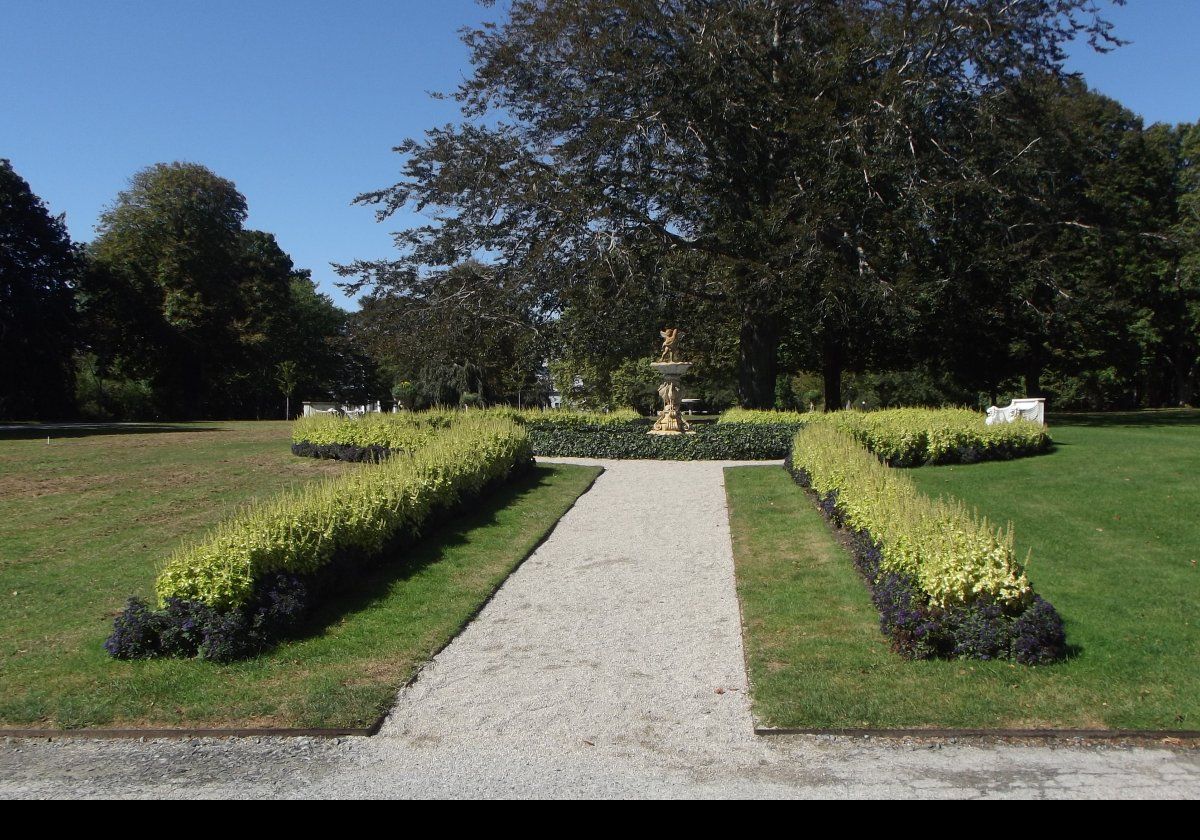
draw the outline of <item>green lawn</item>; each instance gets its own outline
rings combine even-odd
[[[1059,608],[1075,653],[1065,663],[1039,667],[969,661],[907,662],[889,652],[864,584],[806,496],[779,467],[732,468],[726,472],[740,598],[746,627],[746,647],[756,713],[763,725],[811,728],[904,727],[1087,728],[1200,730],[1200,411],[1058,416],[1050,427],[1057,445],[1053,454],[1011,462],[916,469],[909,474],[926,493],[957,495],[996,521],[1013,520],[1020,552],[1034,551],[1029,572],[1036,589]]]
[[[381,568],[357,588],[318,612],[305,634],[258,658],[225,666],[197,660],[114,662],[101,649],[112,620],[130,594],[150,595],[157,564],[181,539],[202,531],[240,504],[321,475],[358,467],[291,456],[287,423],[178,423],[117,433],[55,432],[50,440],[0,432],[0,726],[294,726],[359,727],[369,724],[389,703],[396,690],[432,652],[445,643],[549,530],[597,475],[596,468],[541,465],[530,478],[497,493],[466,516],[431,532],[408,556]]]

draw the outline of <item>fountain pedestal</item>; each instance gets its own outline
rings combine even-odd
[[[651,366],[663,381],[657,390],[665,405],[649,434],[685,434],[690,431],[690,427],[683,418],[681,406],[681,397],[680,380],[690,367],[690,362],[653,362]]]

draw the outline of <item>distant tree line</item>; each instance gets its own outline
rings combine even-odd
[[[318,291],[307,270],[297,269],[270,233],[245,229],[246,202],[233,183],[194,163],[159,164],[138,172],[101,217],[95,240],[86,245],[73,244],[60,217],[56,219],[5,159],[0,170],[0,419],[63,419],[83,416],[104,419],[282,418],[289,397],[357,401],[379,392],[375,366],[351,338],[348,314]]]
[[[385,219],[404,206],[423,210],[431,222],[397,235],[398,257],[342,266],[349,288],[371,290],[363,321],[438,324],[465,317],[475,331],[470,347],[497,347],[470,363],[441,339],[432,358],[409,349],[393,355],[412,377],[422,357],[485,370],[465,387],[509,398],[499,370],[539,355],[515,348],[536,345],[553,358],[561,385],[584,381],[578,396],[599,406],[646,394],[636,360],[650,357],[660,327],[682,326],[695,367],[690,389],[713,404],[776,405],[989,401],[1023,393],[1048,396],[1058,408],[1162,406],[1194,402],[1200,365],[1200,186],[1197,125],[1152,126],[1063,70],[1068,42],[1082,38],[1103,51],[1121,44],[1089,0],[977,0],[960,4],[935,0],[627,0],[514,0],[500,23],[465,34],[475,71],[455,92],[464,119],[400,144],[405,159],[399,183],[359,197]]]

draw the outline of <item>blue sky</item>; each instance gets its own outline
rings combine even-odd
[[[273,232],[298,266],[307,268],[340,305],[354,307],[335,287],[330,263],[391,255],[389,232],[419,221],[406,214],[377,225],[371,209],[349,205],[355,194],[396,182],[401,158],[389,150],[403,139],[456,118],[455,103],[431,100],[428,91],[450,91],[470,69],[456,30],[500,14],[468,0],[312,1],[224,0],[108,1],[4,0],[0,16],[0,151],[55,213],[64,213],[73,238],[90,241],[97,217],[136,170],[159,161],[197,161],[235,182],[250,204],[249,227]],[[1129,6],[1110,10],[1119,36],[1134,43],[1106,56],[1075,49],[1070,63],[1095,87],[1152,121],[1183,122],[1200,120],[1200,0],[1130,0]]]

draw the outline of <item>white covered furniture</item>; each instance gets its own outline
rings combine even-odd
[[[1045,400],[1041,398],[1023,398],[1012,400],[1011,405],[1004,407],[990,406],[987,411],[986,425],[1011,422],[1019,418],[1045,425]]]

